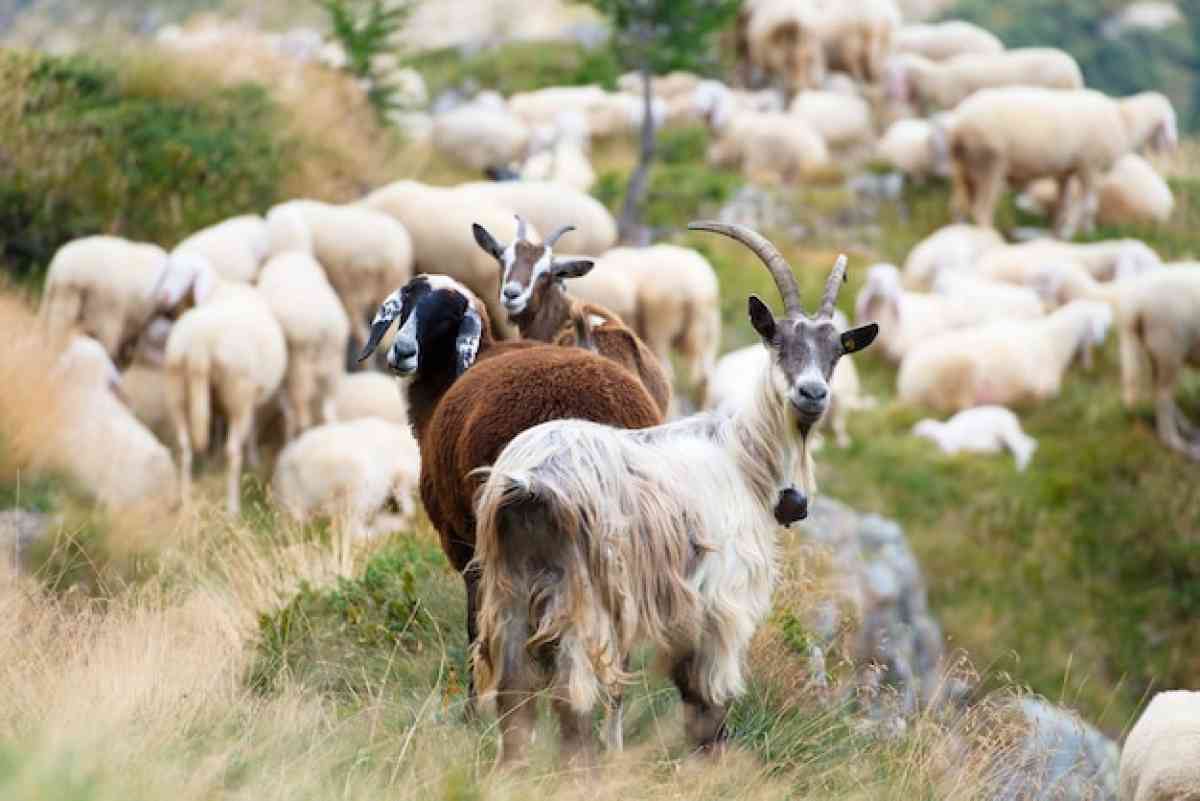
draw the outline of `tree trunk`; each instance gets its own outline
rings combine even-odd
[[[619,222],[619,235],[622,243],[636,245],[649,245],[649,232],[641,222],[644,199],[647,190],[650,170],[655,154],[655,124],[653,114],[652,76],[648,62],[644,60],[640,70],[643,87],[643,116],[638,164],[629,181]]]

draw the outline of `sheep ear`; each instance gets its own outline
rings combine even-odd
[[[472,225],[472,229],[475,240],[482,249],[498,261],[502,260],[503,248],[494,238],[482,225],[476,223]]]
[[[748,300],[748,311],[751,323],[755,330],[768,343],[774,339],[776,331],[776,321],[770,310],[764,302],[755,295],[751,295]]]
[[[461,376],[475,361],[478,351],[482,330],[482,322],[478,313],[473,307],[469,307],[460,325],[456,340],[456,375]]]
[[[873,342],[878,334],[879,328],[878,323],[870,323],[863,326],[845,331],[840,336],[841,349],[843,354],[856,352],[865,348]]]
[[[577,260],[557,261],[553,263],[551,272],[554,277],[560,279],[576,278],[584,276],[592,270],[594,266],[594,261],[590,260],[581,259]]]

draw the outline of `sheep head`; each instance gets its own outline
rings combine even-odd
[[[707,221],[690,223],[689,229],[711,231],[733,238],[750,248],[763,262],[771,273],[784,302],[785,316],[778,321],[764,302],[756,296],[750,296],[748,303],[750,321],[772,355],[777,386],[803,436],[807,437],[828,409],[830,400],[829,380],[837,360],[843,355],[861,350],[871,344],[878,332],[878,324],[872,323],[839,333],[833,319],[835,301],[846,274],[846,257],[840,255],[828,278],[820,304],[813,315],[806,314],[801,306],[799,288],[788,264],[774,246],[760,235],[743,226]]]
[[[472,229],[478,245],[497,260],[501,271],[501,301],[514,322],[524,314],[540,307],[544,294],[564,279],[583,276],[595,266],[592,260],[576,259],[555,260],[552,248],[563,235],[574,230],[574,226],[563,226],[553,232],[540,244],[531,243],[526,237],[526,227],[523,219],[517,215],[517,237],[507,246],[501,245],[481,224],[473,224]]]
[[[488,322],[477,298],[464,286],[448,276],[423,274],[415,277],[407,284],[394,292],[384,301],[372,323],[369,338],[358,360],[363,361],[375,351],[394,321],[399,318],[400,328],[387,355],[387,364],[392,371],[401,377],[444,369],[451,364],[454,377],[460,375],[476,360],[482,338],[487,336]]]

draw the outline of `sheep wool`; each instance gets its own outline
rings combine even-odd
[[[1191,801],[1200,795],[1200,692],[1181,690],[1157,692],[1128,735],[1121,753],[1118,783],[1119,801]]]

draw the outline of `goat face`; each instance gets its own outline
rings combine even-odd
[[[496,259],[501,271],[501,301],[512,319],[521,316],[532,305],[537,309],[544,293],[554,281],[585,275],[595,264],[589,260],[573,260],[555,261],[551,248],[562,235],[575,228],[564,225],[539,245],[525,240],[525,226],[519,217],[517,237],[510,245],[502,246],[482,225],[474,224],[472,228],[477,244]]]
[[[372,324],[369,339],[358,361],[363,361],[375,351],[393,322],[400,318],[400,328],[387,355],[388,367],[399,376],[410,376],[422,370],[431,371],[453,362],[455,375],[461,375],[475,360],[483,327],[475,296],[457,281],[445,275],[417,275],[406,285],[389,296],[381,306]]]

